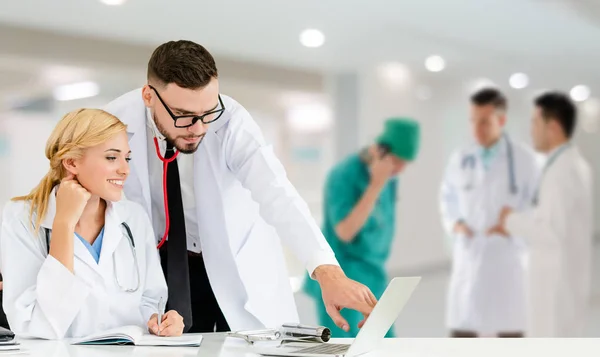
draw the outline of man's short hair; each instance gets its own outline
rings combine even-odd
[[[507,107],[507,100],[505,96],[498,90],[494,88],[483,88],[474,93],[471,97],[471,103],[477,106],[493,105],[496,110],[506,111]]]
[[[184,88],[193,89],[197,89],[205,87],[212,79],[218,77],[218,73],[214,58],[204,47],[191,41],[180,40],[164,43],[155,49],[149,61],[147,76],[149,81],[153,81],[160,85],[166,85],[172,83]]]
[[[561,92],[554,91],[545,93],[537,97],[534,102],[537,107],[540,108],[542,116],[546,121],[554,120],[558,122],[563,130],[567,138],[571,138],[574,132],[576,125],[577,110],[576,107],[567,95]]]

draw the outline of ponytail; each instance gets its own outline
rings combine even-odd
[[[38,185],[27,195],[15,197],[11,201],[30,201],[30,220],[36,233],[38,233],[40,228],[41,222],[45,216],[48,208],[48,203],[52,190],[60,181],[54,177],[52,171],[49,171],[42,179]],[[35,222],[33,221],[35,216]]]

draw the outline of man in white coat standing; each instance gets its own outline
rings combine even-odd
[[[471,125],[476,143],[460,149],[453,154],[448,165],[441,189],[441,214],[444,228],[452,243],[453,259],[452,270],[447,299],[447,324],[452,337],[476,337],[483,336],[520,337],[524,335],[526,314],[525,279],[526,249],[521,237],[515,235],[508,237],[489,232],[497,223],[497,218],[502,208],[507,205],[523,208],[529,206],[534,192],[537,179],[536,161],[533,151],[509,137],[503,130],[506,120],[507,100],[497,89],[484,88],[471,96]]]
[[[535,208],[522,211],[509,206],[504,209],[500,217],[500,230],[504,230],[510,234],[524,237],[529,247],[530,256],[528,286],[530,311],[528,335],[535,337],[573,337],[582,336],[589,304],[591,289],[591,258],[593,246],[593,181],[591,168],[571,141],[576,125],[576,108],[565,94],[552,92],[540,96],[535,101],[532,131],[533,141],[537,150],[547,155],[547,161],[544,168],[538,193],[534,199]]]
[[[199,44],[181,40],[162,44],[153,53],[148,64],[148,84],[114,100],[104,108],[127,124],[132,152],[131,175],[125,186],[126,198],[142,204],[151,217],[169,290],[168,309],[176,309],[183,317],[187,332],[206,332],[278,327],[285,322],[298,322],[298,316],[281,246],[283,241],[305,266],[310,276],[319,282],[328,311],[338,326],[348,331],[347,323],[338,312],[343,308],[358,309],[366,318],[377,301],[368,288],[346,277],[309,211],[308,207],[288,180],[284,169],[248,112],[233,99],[220,93],[217,67],[211,54]]]

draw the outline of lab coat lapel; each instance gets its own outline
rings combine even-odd
[[[123,237],[123,233],[120,228],[121,222],[118,213],[118,203],[108,203],[105,218],[104,234],[98,266],[99,266],[101,271],[105,274],[109,272],[112,266],[113,255]]]
[[[227,223],[224,213],[223,200],[220,183],[223,178],[218,176],[219,169],[225,164],[221,162],[220,141],[215,132],[208,131],[205,138],[194,156],[194,186],[197,205],[196,212],[204,260],[213,291],[218,302],[226,314],[238,303],[238,297],[230,292],[235,288],[222,283],[236,266],[232,253]],[[230,314],[227,319],[235,319]]]
[[[206,237],[225,237],[226,223],[222,214],[223,210],[218,181],[212,166],[216,164],[213,160],[218,157],[217,153],[211,152],[212,147],[209,142],[217,139],[214,132],[208,131],[205,138],[194,155],[194,188],[196,195],[197,208],[196,208],[202,248],[204,252],[209,252],[212,248],[213,242]],[[209,260],[210,254],[204,254],[205,260]]]
[[[92,270],[101,276],[102,276],[101,270],[100,270],[98,265],[92,256],[90,252],[81,240],[74,234],[74,254],[75,258],[88,266]]]

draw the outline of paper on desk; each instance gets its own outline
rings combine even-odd
[[[147,334],[146,334],[137,339],[136,340],[135,346],[169,346],[192,347],[200,347],[203,337],[199,335],[195,335],[187,336],[185,334],[181,336],[167,337],[163,337]]]
[[[148,334],[145,329],[138,326],[125,326],[108,330],[92,334],[83,338],[73,339],[69,342],[72,344],[85,345],[122,345],[126,344],[138,346],[169,346],[192,347],[199,347],[202,341],[202,336],[197,335],[170,337],[164,337]]]

